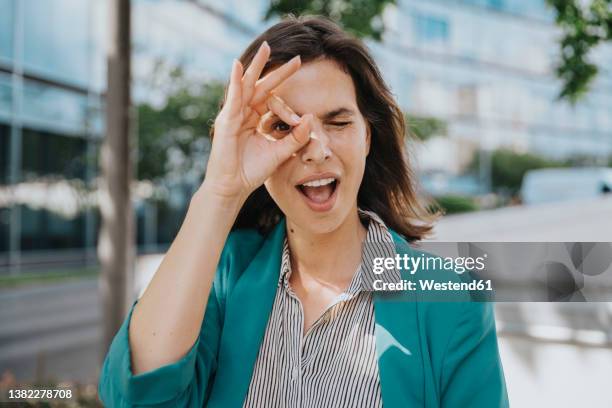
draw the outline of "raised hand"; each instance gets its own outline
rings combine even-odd
[[[227,198],[244,199],[257,188],[273,173],[275,169],[309,141],[312,115],[306,114],[301,118],[277,96],[273,94],[274,89],[298,70],[301,62],[298,55],[262,78],[258,79],[270,55],[270,48],[265,41],[244,74],[242,65],[236,59],[233,64],[225,102],[214,123],[214,136],[204,184],[209,192]]]

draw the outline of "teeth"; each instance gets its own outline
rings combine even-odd
[[[315,187],[323,186],[329,184],[333,183],[335,180],[335,178],[323,178],[325,179],[313,180],[302,184],[302,186]]]

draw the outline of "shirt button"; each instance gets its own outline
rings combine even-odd
[[[297,380],[299,374],[299,370],[298,367],[294,367],[292,370],[291,376],[292,380],[293,381]]]

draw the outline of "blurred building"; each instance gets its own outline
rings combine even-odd
[[[520,151],[529,151],[553,158],[565,158],[579,155],[607,158],[612,152],[612,74],[612,49],[609,45],[598,48],[592,58],[602,70],[591,93],[574,107],[567,103],[556,101],[561,85],[554,72],[557,61],[559,31],[554,24],[554,15],[543,0],[437,0],[431,1],[401,0],[396,11],[387,16],[390,26],[383,45],[374,48],[403,107],[410,112],[442,118],[449,123],[449,139],[432,141],[428,155],[423,155],[425,168],[457,172],[476,149],[490,150],[504,146]]]
[[[0,270],[18,266],[23,259],[33,266],[41,262],[47,265],[57,262],[83,264],[89,259],[94,262],[97,225],[96,212],[92,209],[84,210],[78,187],[93,179],[96,172],[95,154],[103,133],[103,94],[105,89],[103,50],[104,21],[100,17],[105,2],[72,0],[50,1],[30,1],[0,0]]]
[[[432,139],[418,150],[421,170],[458,173],[477,151],[504,146],[554,157],[581,155],[606,157],[612,153],[612,74],[612,52],[610,46],[598,49],[594,57],[602,70],[593,91],[575,107],[556,101],[560,85],[554,74],[558,32],[544,0],[400,0],[383,17],[388,28],[382,43],[368,42],[403,109],[416,115],[438,117],[448,123],[448,137]],[[106,0],[0,0],[0,247],[0,270],[30,269],[38,265],[94,262],[98,225],[95,197],[85,191],[98,174],[96,156],[103,132],[105,77],[104,53]],[[274,21],[262,22],[268,1],[207,0],[187,1],[133,0],[134,100],[164,104],[164,93],[149,81],[158,62],[183,67],[187,75],[200,80],[225,80],[232,61],[257,34]],[[137,199],[139,250],[160,251],[172,240],[180,224],[191,193],[198,180],[191,178],[168,185],[168,197],[163,203]]]

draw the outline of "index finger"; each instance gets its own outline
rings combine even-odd
[[[254,58],[253,58],[242,79],[243,93],[243,106],[247,104],[254,92],[256,83],[262,72],[270,56],[270,48],[267,42],[265,40],[261,45]]]
[[[301,64],[300,56],[298,55],[257,81],[255,87],[255,92],[250,103],[251,106],[259,105],[261,103],[267,98],[269,93],[299,69]]]

